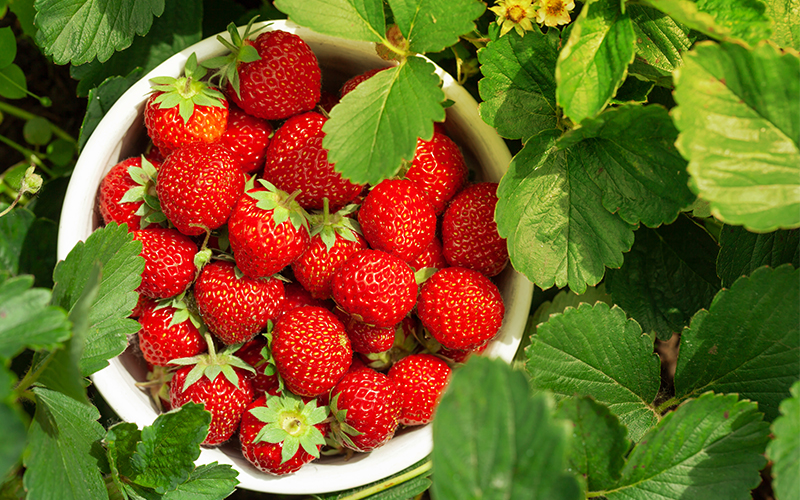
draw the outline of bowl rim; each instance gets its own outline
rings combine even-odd
[[[156,76],[178,76],[191,54],[195,52],[199,61],[224,53],[225,49],[215,36],[211,36],[173,55],[144,76],[126,91],[106,113],[82,150],[68,186],[59,223],[57,258],[62,261],[77,243],[88,237],[96,222],[94,200],[101,177],[118,161],[132,130],[143,129],[140,122],[144,103],[150,91],[150,79]],[[324,459],[307,464],[298,473],[278,477],[260,472],[247,462],[240,453],[225,453],[226,448],[203,448],[196,464],[206,464],[214,462],[232,465],[238,472],[239,488],[278,494],[318,494],[350,489],[374,482],[405,469],[429,455],[433,447],[431,424],[400,433],[384,446],[342,465],[363,464],[358,474],[343,474],[338,463],[326,463]],[[478,105],[474,98],[447,73],[434,63],[448,98],[455,102],[448,110],[448,124],[453,116],[457,123],[473,139],[469,145],[485,165],[492,164],[497,182],[510,163],[511,156],[503,139],[478,116]],[[109,365],[91,376],[94,384],[112,408],[124,420],[142,426],[150,425],[157,416],[148,395],[133,386],[134,379],[122,362],[121,355],[110,360]],[[522,338],[533,292],[533,283],[509,266],[503,273],[512,296],[504,298],[506,311],[501,332],[483,354],[488,357],[499,358],[510,363]],[[344,51],[369,57],[370,64],[380,65],[372,43],[349,40],[321,34],[287,21],[266,21],[253,24],[257,27],[264,25],[266,30],[281,30],[296,34],[306,41],[315,52],[325,49]]]

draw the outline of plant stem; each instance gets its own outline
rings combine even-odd
[[[14,392],[16,397],[16,398],[23,397],[31,397],[27,394],[27,389],[36,382],[55,356],[56,351],[54,350],[49,352],[43,360],[35,366],[35,369],[28,371],[21,381],[18,384]]]
[[[25,157],[28,162],[29,163],[39,168],[49,176],[47,177],[53,178],[54,176],[53,172],[43,163],[36,152],[21,145],[4,136],[0,135],[0,141],[12,148],[16,150]]]
[[[662,414],[665,410],[672,406],[679,404],[683,400],[677,397],[673,397],[662,403],[654,410],[659,414]]]
[[[0,112],[15,116],[24,120],[29,120],[38,116],[34,114],[0,100]],[[54,135],[68,141],[76,146],[78,141],[65,131],[48,120],[51,129]]]
[[[432,469],[432,461],[428,460],[423,464],[416,468],[403,474],[373,486],[357,492],[353,494],[339,499],[340,500],[359,500],[380,492],[419,476]]]

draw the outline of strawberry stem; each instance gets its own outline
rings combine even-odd
[[[217,363],[217,358],[214,341],[210,333],[211,332],[205,332],[204,336],[207,343],[209,357],[213,365]]]

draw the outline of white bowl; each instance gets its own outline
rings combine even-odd
[[[223,54],[226,50],[213,36],[174,55],[136,83],[113,105],[91,136],[79,158],[65,197],[58,238],[58,258],[63,260],[78,241],[84,240],[102,223],[94,201],[99,184],[111,167],[123,159],[140,153],[146,142],[142,116],[144,105],[150,89],[149,79],[158,76],[179,76],[189,55],[194,51],[200,61]],[[217,462],[232,465],[239,473],[240,487],[257,491],[286,494],[314,494],[352,488],[376,481],[401,470],[424,458],[433,450],[430,425],[401,431],[386,445],[368,454],[357,454],[347,461],[340,457],[324,457],[305,466],[295,474],[278,477],[259,472],[244,459],[237,448],[236,437],[227,445],[217,448],[203,448],[197,464]],[[446,131],[461,147],[469,164],[479,169],[480,180],[498,182],[512,159],[504,141],[478,115],[476,101],[450,75],[437,67],[447,98],[455,102],[447,111]],[[286,21],[272,21],[267,29],[288,31],[296,34],[305,40],[318,57],[323,73],[323,86],[334,93],[346,79],[369,69],[386,66],[385,62],[376,56],[373,44],[340,39],[319,34]],[[157,416],[157,411],[146,393],[136,388],[134,384],[145,379],[146,370],[142,361],[128,351],[110,361],[110,365],[92,376],[95,386],[123,420],[143,426],[151,424]],[[533,291],[533,284],[509,267],[497,279],[507,309],[501,331],[483,355],[511,361],[521,340]]]

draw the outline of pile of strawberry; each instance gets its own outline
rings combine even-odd
[[[507,265],[508,255],[493,221],[496,183],[470,183],[463,155],[438,123],[431,141],[418,140],[415,157],[395,177],[371,186],[354,184],[335,171],[322,144],[326,110],[318,103],[337,101],[321,89],[321,74],[315,55],[300,37],[283,31],[267,31],[250,40],[250,27],[243,38],[231,26],[230,56],[199,64],[192,55],[181,78],[156,77],[143,115],[151,145],[145,154],[119,162],[102,180],[97,206],[105,223],[125,223],[143,245],[144,269],[135,314],[142,327],[132,344],[151,368],[149,387],[156,403],[170,409],[191,401],[204,404],[213,417],[204,445],[220,445],[238,434],[243,455],[258,469],[274,474],[291,473],[325,452],[368,452],[386,443],[400,427],[429,423],[454,365],[487,345],[497,334],[504,316],[504,303],[492,279]],[[348,80],[341,92],[349,91],[374,72]],[[218,70],[206,79],[206,67]]]

